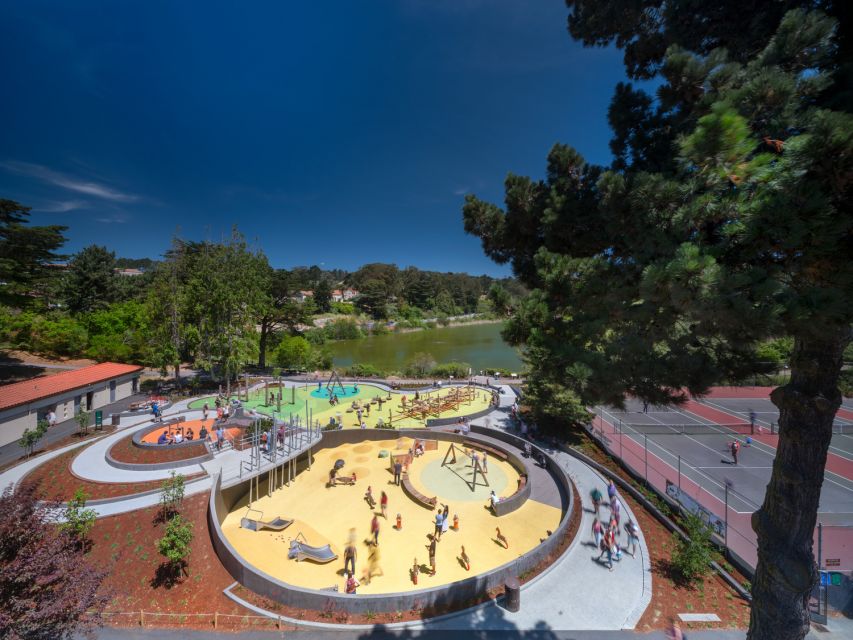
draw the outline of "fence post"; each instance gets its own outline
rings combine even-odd
[[[728,548],[728,543],[727,539],[728,535],[728,501],[729,483],[727,480],[724,484],[725,492],[725,500],[724,523],[725,528],[724,531],[724,543],[726,548]]]
[[[817,560],[818,568],[820,571],[822,564],[822,523],[818,522],[818,547]]]
[[[680,495],[681,487],[681,457],[682,456],[678,455],[678,472],[677,483],[679,491],[679,495]]]
[[[144,613],[141,609],[140,612],[140,627],[144,627]]]
[[[647,487],[648,485],[648,441],[647,443],[648,438],[647,434],[644,434],[644,447],[645,469],[645,481]]]
[[[215,612],[214,615],[214,629],[217,629],[218,625],[218,612]]]

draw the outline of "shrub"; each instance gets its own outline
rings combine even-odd
[[[168,521],[163,537],[157,541],[157,548],[159,553],[166,558],[166,564],[175,573],[185,570],[193,536],[193,526],[191,522],[185,521],[180,515],[176,515]]]
[[[178,474],[172,471],[171,477],[163,482],[161,490],[161,497],[160,501],[162,510],[161,512],[164,520],[168,519],[172,514],[176,513],[184,498],[185,492],[185,479],[182,474]]]
[[[69,356],[78,355],[86,348],[88,340],[88,334],[85,328],[71,317],[61,316],[50,316],[35,319],[31,327],[31,348],[40,353],[57,356]]]
[[[468,363],[458,362],[451,362],[438,365],[433,368],[431,372],[432,376],[440,378],[447,378],[451,377],[464,379],[468,377],[470,366]]]
[[[405,370],[406,376],[417,377],[426,377],[435,368],[436,364],[435,359],[428,353],[416,353],[412,359],[407,365]]]
[[[35,430],[30,430],[29,428],[25,428],[21,438],[18,442],[19,446],[27,451],[27,458],[32,454],[34,449],[37,444],[43,437],[48,430],[49,424],[46,420],[42,419],[37,421],[37,426]]]
[[[683,519],[683,528],[689,539],[685,540],[676,534],[672,535],[672,564],[679,577],[686,583],[694,583],[701,579],[709,570],[713,555],[711,540],[712,530],[697,514],[687,513]]]
[[[363,337],[363,333],[357,322],[353,319],[347,318],[343,318],[327,324],[324,330],[326,338],[336,340],[355,339]]]
[[[90,419],[91,417],[89,412],[81,409],[75,417],[76,422],[78,423],[79,429],[81,434],[84,435],[88,433],[88,429],[90,425]]]
[[[97,515],[95,510],[85,508],[88,496],[82,488],[78,487],[75,491],[72,498],[68,502],[64,514],[64,522],[60,525],[60,529],[68,535],[71,539],[75,541],[80,549],[85,549],[88,535],[95,523]]]
[[[344,371],[344,375],[355,377],[381,377],[385,375],[383,371],[374,365],[370,364],[357,363],[347,367]]]

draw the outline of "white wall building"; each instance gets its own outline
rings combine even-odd
[[[72,418],[82,410],[95,410],[134,394],[139,391],[139,377],[143,370],[142,366],[113,363],[103,363],[79,369],[36,378],[21,382],[0,386],[0,446],[18,441],[26,428],[34,430],[39,419],[44,419],[50,411],[55,412],[58,423]]]

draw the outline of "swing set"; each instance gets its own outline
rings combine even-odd
[[[459,454],[467,457],[472,461],[473,471],[473,475],[470,481],[462,477],[454,467],[457,463],[457,450],[454,443],[451,442],[442,462],[441,467],[448,466],[458,476],[463,479],[473,493],[478,485],[478,475],[482,482],[478,486],[490,487],[487,476],[484,472],[479,459],[463,450]]]

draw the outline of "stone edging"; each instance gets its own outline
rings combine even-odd
[[[208,519],[212,542],[222,564],[237,581],[255,593],[290,606],[319,610],[330,607],[351,613],[379,612],[429,608],[439,602],[445,604],[448,599],[459,602],[481,595],[489,589],[502,585],[508,577],[515,576],[535,566],[553,552],[561,543],[575,509],[580,507],[574,501],[571,479],[557,462],[545,455],[549,470],[555,481],[559,482],[567,496],[568,508],[556,530],[534,549],[494,569],[451,584],[413,591],[358,596],[354,598],[345,594],[309,589],[285,583],[263,572],[244,561],[223,534],[220,524],[228,509],[221,485],[221,477],[216,478],[210,496]],[[361,441],[369,436],[373,439],[385,439],[388,431],[371,429],[367,430],[349,430],[327,433],[323,437],[324,448],[350,441]],[[451,433],[409,429],[397,431],[401,437],[429,438],[461,443],[463,436]],[[240,493],[240,484],[228,488],[230,500]]]

